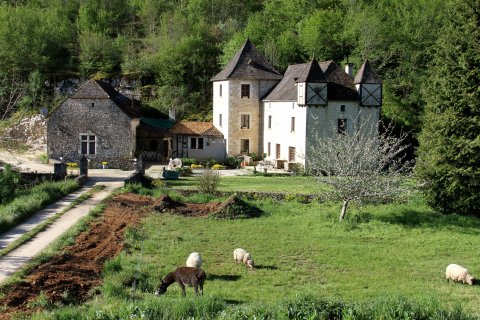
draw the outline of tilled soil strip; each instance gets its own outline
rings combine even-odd
[[[32,268],[21,282],[17,283],[6,289],[5,296],[0,299],[0,305],[5,308],[0,315],[0,319],[10,319],[12,315],[18,312],[32,313],[36,311],[28,306],[30,301],[34,301],[42,292],[51,303],[60,302],[69,302],[65,299],[80,301],[84,301],[92,295],[91,289],[101,284],[101,274],[104,262],[118,254],[124,247],[124,232],[126,228],[137,224],[141,218],[148,213],[154,201],[149,197],[131,194],[121,194],[110,200],[100,219],[95,219],[89,226],[88,230],[80,234],[76,239],[75,244],[66,248],[63,253],[53,257],[50,261]]]

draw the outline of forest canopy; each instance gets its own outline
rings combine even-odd
[[[248,37],[277,69],[283,72],[289,64],[305,62],[309,59],[332,60],[341,65],[350,62],[358,68],[363,60],[369,59],[384,82],[384,97],[383,116],[416,133],[420,131],[424,99],[421,88],[425,81],[432,54],[432,49],[443,23],[448,1],[438,0],[249,0],[245,1],[221,0],[68,0],[14,0],[0,3],[0,79],[3,85],[0,91],[0,118],[5,118],[18,108],[36,110],[40,107],[54,108],[58,100],[52,87],[47,86],[68,78],[89,79],[127,78],[134,81],[142,91],[144,104],[162,111],[175,104],[183,118],[205,120],[211,117],[211,78],[224,66]],[[16,103],[8,106],[12,93],[19,95]]]

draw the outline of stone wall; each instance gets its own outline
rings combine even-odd
[[[62,156],[64,162],[79,162],[81,156],[81,149],[80,134],[96,135],[96,153],[87,155],[90,168],[100,168],[103,162],[108,162],[108,168],[120,168],[131,169],[132,158],[134,157],[135,139],[135,126],[132,120],[109,99],[68,99],[48,117],[47,125],[48,157],[59,160]]]

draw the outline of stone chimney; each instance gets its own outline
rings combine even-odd
[[[353,76],[353,64],[351,63],[346,63],[345,68],[345,73],[347,73],[351,79],[352,77],[353,79],[354,74]]]
[[[176,109],[172,108],[170,108],[169,111],[169,117],[170,121],[175,122],[176,122]]]

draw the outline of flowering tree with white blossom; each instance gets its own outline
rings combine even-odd
[[[409,146],[406,142],[407,134],[403,133],[394,135],[392,126],[382,126],[381,122],[373,126],[371,121],[363,121],[351,132],[340,133],[334,132],[327,132],[324,137],[317,140],[310,150],[307,163],[309,173],[313,174],[320,188],[324,189],[325,184],[330,187],[326,197],[331,200],[343,202],[339,220],[342,221],[346,216],[348,205],[354,203],[359,205],[390,202],[404,195],[406,190],[404,182],[404,177],[410,173],[411,163],[405,160],[405,152]]]

